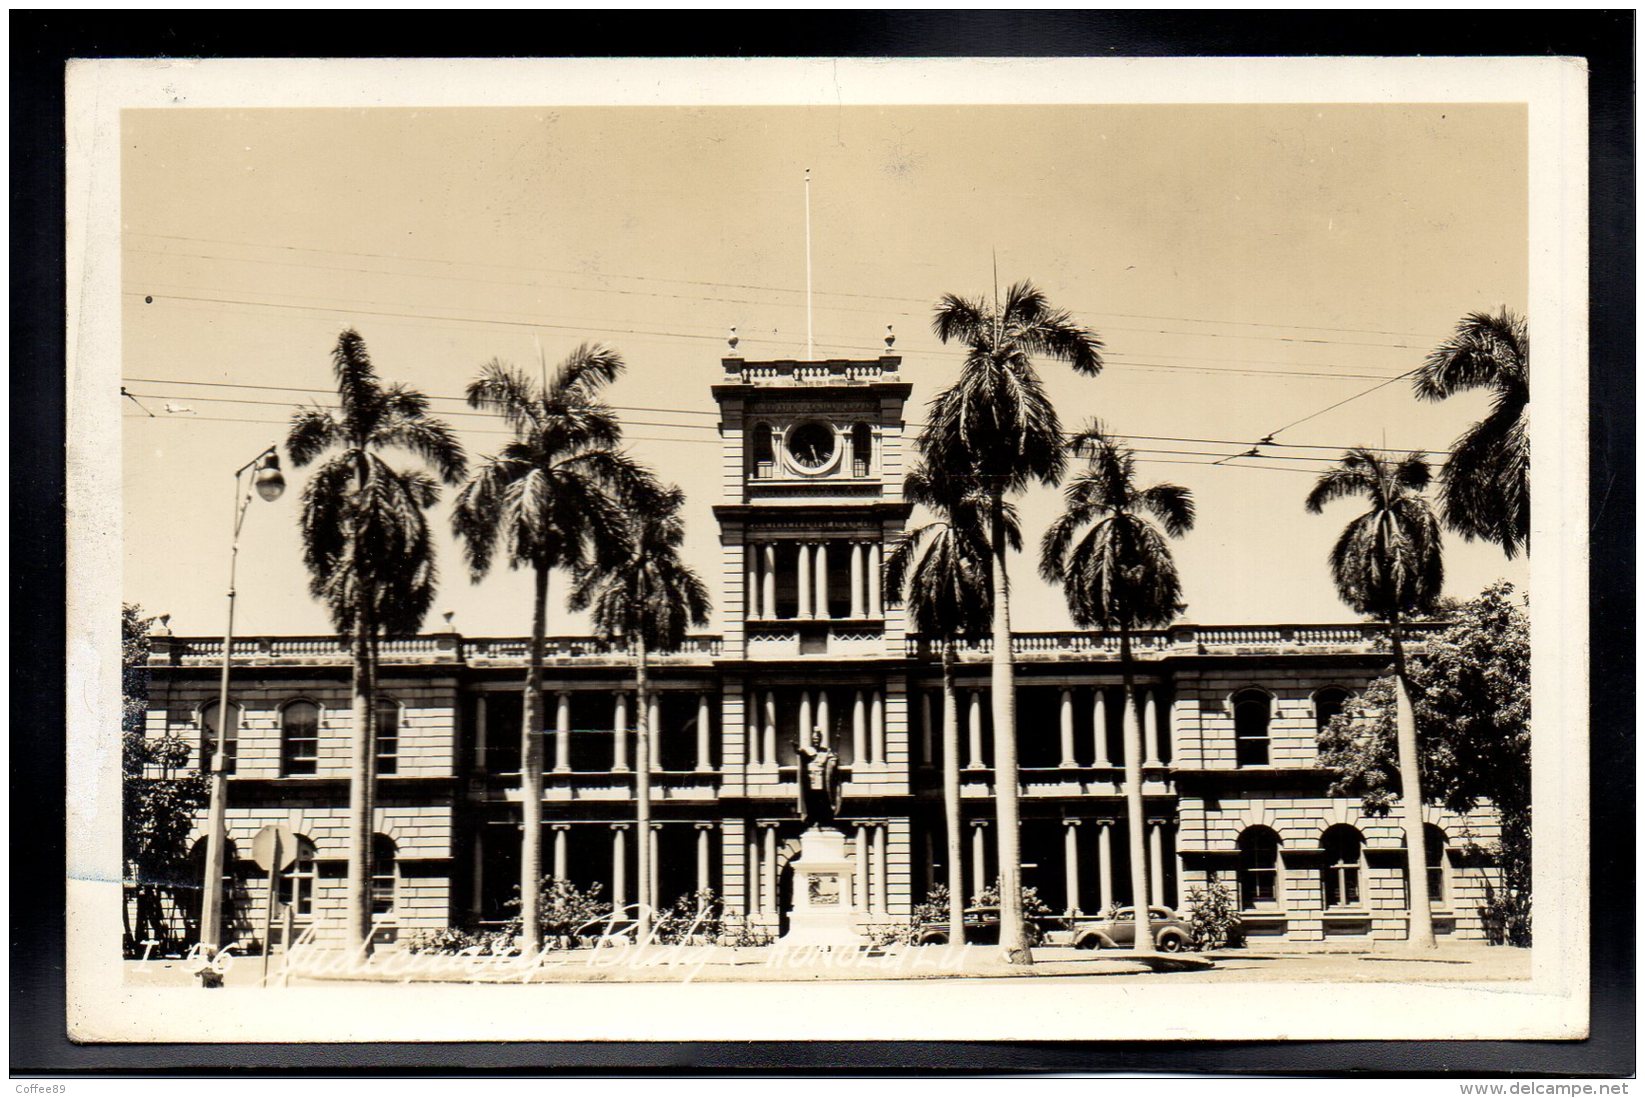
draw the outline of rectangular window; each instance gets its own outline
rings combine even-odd
[[[282,713],[282,770],[285,775],[311,775],[316,773],[319,726],[319,708],[312,703],[300,701],[289,704]]]
[[[399,706],[389,703],[381,706],[378,711],[376,723],[376,767],[378,775],[393,775],[397,773],[399,728]]]

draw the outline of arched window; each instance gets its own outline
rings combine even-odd
[[[376,766],[378,775],[393,775],[397,773],[400,708],[398,703],[389,698],[379,697],[377,704],[377,715],[375,732],[376,740]]]
[[[1239,767],[1269,765],[1269,729],[1272,699],[1266,692],[1256,689],[1247,689],[1233,696],[1233,704],[1236,738],[1236,762]]]
[[[1331,720],[1343,710],[1349,696],[1347,691],[1339,687],[1326,687],[1316,692],[1314,697],[1316,732],[1323,733]]]
[[[371,875],[371,910],[373,917],[392,913],[396,905],[396,888],[398,877],[396,844],[386,835],[378,834],[373,836]]]
[[[1267,827],[1255,826],[1246,829],[1239,837],[1239,862],[1238,879],[1241,908],[1247,910],[1263,907],[1273,907],[1278,905],[1279,843],[1278,835]]]
[[[312,916],[316,873],[316,851],[313,843],[306,836],[298,835],[297,840],[298,849],[296,859],[280,879],[279,902],[292,906],[295,917],[306,918]]]
[[[774,456],[774,432],[770,424],[761,423],[754,426],[751,453],[752,471],[755,478],[769,478],[773,476],[775,467]]]
[[[1425,846],[1425,863],[1428,880],[1428,887],[1431,904],[1443,905],[1447,902],[1445,864],[1447,837],[1441,829],[1431,824],[1426,824],[1424,828]]]
[[[1323,871],[1323,889],[1326,908],[1359,907],[1361,902],[1361,878],[1363,839],[1358,830],[1348,825],[1336,825],[1327,829],[1322,838],[1326,861]]]
[[[209,772],[216,747],[216,739],[218,732],[218,702],[214,701],[201,708],[200,721],[202,731],[201,768]],[[231,702],[229,708],[229,717],[226,737],[224,743],[225,762],[224,771],[228,774],[235,773],[237,764],[238,726],[240,719],[240,706]]]
[[[852,441],[853,476],[862,477],[869,475],[872,456],[872,430],[869,424],[862,422],[853,425],[851,437]]]
[[[313,702],[301,701],[290,702],[281,712],[282,734],[282,773],[286,775],[311,775],[317,772],[317,763],[320,710]]]

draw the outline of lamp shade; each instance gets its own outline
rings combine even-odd
[[[253,479],[256,490],[263,501],[274,502],[284,493],[285,481],[280,469],[278,456],[270,453],[260,462]]]

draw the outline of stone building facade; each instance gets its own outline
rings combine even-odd
[[[845,829],[865,924],[899,924],[946,874],[941,793],[941,694],[936,652],[906,631],[902,611],[880,586],[881,565],[911,511],[902,498],[908,388],[889,349],[880,359],[816,362],[723,360],[719,385],[723,494],[715,513],[721,534],[720,635],[692,637],[680,651],[653,656],[653,894],[664,904],[705,887],[724,897],[731,920],[776,934],[789,907],[787,861],[797,853],[796,743],[815,728],[842,757]],[[1364,818],[1356,801],[1327,797],[1330,774],[1318,766],[1315,733],[1344,700],[1387,669],[1372,627],[1356,625],[1179,626],[1135,638],[1136,707],[1124,705],[1116,640],[1083,632],[1016,635],[1024,877],[1055,910],[1090,914],[1130,901],[1121,745],[1124,722],[1143,712],[1145,824],[1153,902],[1175,907],[1213,876],[1236,886],[1252,935],[1297,943],[1392,941],[1406,936],[1403,833],[1396,820]],[[526,639],[466,637],[451,631],[383,642],[373,902],[385,941],[422,929],[499,925],[518,882],[521,711]],[[266,885],[244,856],[262,824],[286,823],[300,836],[301,856],[279,885],[299,924],[342,925],[350,715],[348,655],[329,636],[237,639],[233,659],[229,801],[234,937],[255,938]],[[629,653],[584,636],[547,640],[544,846],[552,872],[624,905],[635,900],[634,672]],[[958,668],[966,877],[974,894],[996,878],[988,643],[963,647]],[[1460,937],[1484,936],[1478,909],[1497,872],[1481,854],[1496,837],[1488,809],[1464,819],[1434,808],[1426,841],[1438,931]],[[149,727],[184,736],[202,752],[215,732],[220,640],[154,637]]]

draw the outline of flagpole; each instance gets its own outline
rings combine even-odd
[[[805,214],[806,273],[807,350],[807,361],[814,358],[812,303],[812,264],[811,241],[810,191],[811,173],[807,167],[804,178]]]

